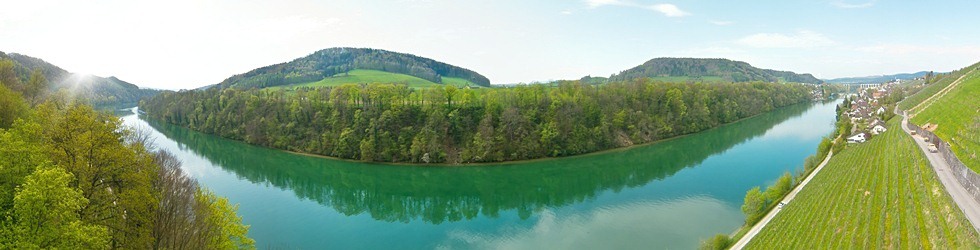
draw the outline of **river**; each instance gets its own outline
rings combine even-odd
[[[815,152],[818,142],[833,129],[836,102],[790,106],[714,129],[653,144],[580,156],[486,166],[433,167],[373,164],[312,157],[254,146],[197,132],[130,114],[122,117],[125,124],[150,130],[158,148],[172,151],[183,163],[183,169],[205,187],[239,205],[238,212],[251,227],[249,233],[259,248],[314,249],[330,248],[357,249],[693,249],[704,239],[719,233],[729,234],[739,227],[745,218],[739,210],[745,193],[750,187],[771,184],[783,173],[800,171],[804,158]]]

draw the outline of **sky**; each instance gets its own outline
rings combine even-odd
[[[115,77],[147,88],[186,89],[217,83],[228,77],[263,66],[285,62],[331,47],[358,47],[383,49],[426,57],[477,71],[498,84],[580,78],[587,75],[608,76],[658,57],[726,58],[750,63],[757,67],[808,73],[824,79],[842,77],[905,73],[925,70],[952,71],[980,61],[980,15],[976,15],[980,1],[898,1],[876,0],[738,1],[678,0],[490,0],[484,1],[406,0],[377,1],[355,0],[312,1],[308,0],[172,0],[166,1],[96,0],[90,1],[0,0],[0,51],[38,57],[72,72]]]

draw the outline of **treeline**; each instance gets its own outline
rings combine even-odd
[[[543,208],[565,206],[594,198],[604,192],[642,186],[652,181],[667,178],[684,169],[699,165],[710,156],[718,154],[744,142],[763,135],[777,124],[805,113],[812,106],[805,104],[798,104],[749,118],[732,125],[701,132],[698,136],[679,138],[668,143],[606,153],[592,157],[568,157],[551,160],[527,162],[516,168],[490,166],[480,171],[441,171],[437,169],[360,167],[356,164],[331,164],[325,167],[322,159],[295,156],[288,153],[270,153],[268,149],[256,147],[235,147],[235,153],[228,153],[229,142],[153,119],[148,120],[149,125],[170,139],[180,142],[184,149],[202,156],[213,162],[219,162],[222,169],[254,183],[265,183],[284,190],[290,190],[298,197],[319,203],[348,215],[369,215],[374,219],[388,221],[406,221],[419,220],[433,224],[463,220],[480,214],[490,217],[497,217],[506,211],[515,211],[522,218],[527,218]],[[538,176],[534,182],[508,182],[492,181],[527,177]],[[648,162],[657,158],[657,167],[649,167]],[[406,194],[405,190],[422,190]],[[283,170],[283,164],[291,167]]]
[[[489,79],[473,71],[433,60],[413,55],[382,50],[361,48],[331,48],[318,51],[308,56],[284,63],[259,68],[243,74],[233,76],[218,84],[224,88],[230,87],[245,88],[260,88],[283,85],[318,81],[326,77],[348,72],[355,69],[368,69],[410,75],[437,83],[442,83],[442,76],[461,78],[482,86],[490,86]]]
[[[428,163],[494,162],[574,155],[643,143],[700,131],[777,108],[807,101],[812,87],[799,84],[752,83],[706,84],[667,83],[640,79],[634,81],[593,86],[572,82],[552,86],[526,85],[513,88],[475,89],[458,89],[451,86],[429,89],[412,89],[402,85],[383,84],[347,85],[334,88],[300,89],[292,92],[263,90],[215,89],[164,93],[141,103],[140,107],[154,118],[196,130],[254,144],[293,151],[369,161]]]
[[[119,119],[108,114],[95,112],[91,106],[76,102],[68,103],[61,95],[26,91],[34,88],[45,89],[44,77],[34,77],[39,85],[15,91],[5,78],[0,77],[0,172],[0,249],[222,249],[253,248],[254,242],[246,236],[248,227],[241,224],[241,218],[236,215],[237,208],[224,199],[200,188],[195,181],[181,171],[180,162],[166,152],[154,152],[150,135],[122,126]]]
[[[680,58],[654,58],[638,66],[621,72],[610,77],[608,81],[625,81],[642,78],[670,76],[705,77],[718,77],[731,82],[747,82],[751,81],[778,82],[782,81],[791,82],[819,84],[823,82],[810,74],[799,74],[792,72],[756,68],[745,62],[722,59]]]

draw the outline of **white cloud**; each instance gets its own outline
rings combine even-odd
[[[801,30],[794,34],[766,33],[760,33],[751,35],[737,40],[737,43],[747,46],[759,48],[807,48],[829,46],[837,43],[820,33],[806,30]]]
[[[679,8],[675,5],[671,4],[656,4],[648,7],[647,8],[664,14],[669,17],[681,17],[690,15],[690,13],[684,11]]]
[[[633,2],[618,0],[584,0],[589,8],[596,8],[604,6],[619,6],[646,9],[661,13],[668,17],[682,17],[691,15],[690,13],[682,10],[680,8],[673,4],[666,3],[649,5],[644,5]]]
[[[569,10],[566,10],[559,12],[564,15],[569,15],[573,14],[573,12]]]
[[[567,214],[546,209],[540,212],[534,224],[528,228],[524,226],[505,227],[498,233],[484,233],[465,230],[453,230],[447,233],[448,238],[435,248],[443,249],[463,248],[484,249],[643,249],[647,248],[684,249],[696,248],[696,244],[689,241],[717,232],[725,232],[742,223],[740,213],[737,207],[711,197],[701,196],[695,196],[666,201],[646,201],[600,209],[586,213]],[[686,225],[681,227],[666,227],[662,225]]]
[[[734,24],[734,22],[732,21],[727,21],[715,20],[711,20],[710,23],[721,26],[726,26]]]
[[[627,5],[626,3],[618,0],[585,0],[586,4],[591,8],[596,8],[607,5]]]
[[[852,3],[846,2],[843,0],[838,0],[831,2],[831,6],[832,5],[839,8],[853,9],[854,8],[866,8],[874,6],[876,4],[877,0],[872,0],[862,3]]]

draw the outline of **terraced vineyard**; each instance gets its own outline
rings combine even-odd
[[[964,81],[911,118],[911,122],[920,126],[928,123],[939,125],[935,131],[936,135],[942,138],[952,146],[950,147],[960,160],[975,172],[980,172],[980,71],[975,71],[970,75],[964,77]]]
[[[908,97],[899,104],[899,108],[905,110],[911,109],[948,86],[965,74],[970,72],[970,69],[980,67],[980,63],[978,63],[956,71],[943,75],[935,82],[927,86],[915,94]]]
[[[924,156],[914,145],[912,139],[901,131],[899,117],[888,122],[888,131],[864,144],[854,145],[834,156],[828,164],[797,197],[780,212],[748,245],[746,249],[841,249],[973,249],[980,248],[978,235],[944,190]]]

